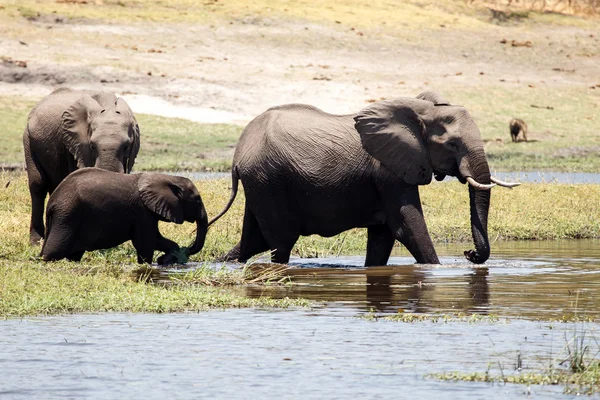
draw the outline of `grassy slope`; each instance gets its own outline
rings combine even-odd
[[[554,90],[541,88],[523,89],[511,89],[499,87],[488,89],[461,87],[451,91],[453,101],[466,107],[477,121],[486,144],[486,150],[492,170],[501,171],[519,171],[542,170],[592,172],[600,171],[600,130],[596,128],[600,106],[600,96],[593,94],[582,96],[577,89]],[[138,115],[142,136],[142,147],[136,163],[136,170],[182,170],[195,171],[207,169],[225,171],[229,170],[234,147],[242,130],[239,126],[219,124],[202,124],[184,120],[147,115]],[[0,135],[0,163],[23,163],[22,134],[29,109],[35,104],[20,98],[0,96],[0,120],[4,121]],[[508,137],[508,122],[505,115],[517,115],[529,122],[530,129],[529,138],[537,141],[513,144]],[[531,104],[553,106],[553,110],[531,108]]]

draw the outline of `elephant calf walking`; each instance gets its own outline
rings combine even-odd
[[[163,237],[158,230],[159,220],[180,224],[185,221],[197,223],[196,239],[188,251],[188,255],[196,254],[201,250],[204,244],[208,224],[207,215],[199,193],[191,181],[186,178],[167,175],[146,173],[126,175],[94,168],[83,168],[72,173],[60,183],[49,199],[46,214],[46,237],[41,252],[44,261],[53,261],[65,258],[78,262],[86,251],[113,247],[131,239],[137,252],[138,263],[152,263],[154,250],[166,252],[157,261],[161,264],[170,263],[173,252],[179,250],[179,246],[174,242]]]

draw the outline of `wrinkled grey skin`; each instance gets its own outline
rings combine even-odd
[[[32,204],[32,210],[30,228],[30,243],[37,244],[44,235],[43,214],[46,195],[51,194],[63,179],[77,168],[96,167],[116,172],[130,173],[140,146],[140,134],[138,125],[133,113],[125,101],[111,93],[77,91],[66,88],[62,88],[54,91],[34,107],[29,115],[23,138],[25,158]]]
[[[440,181],[447,175],[455,176],[464,184],[469,176],[482,184],[490,184],[490,173],[479,130],[467,111],[463,107],[451,105],[436,92],[424,92],[416,98],[399,98],[372,104],[355,115],[331,115],[311,106],[294,104],[271,108],[250,122],[242,133],[234,155],[232,171],[232,194],[228,205],[209,225],[225,213],[235,198],[239,179],[243,183],[246,199],[241,241],[226,255],[224,259],[244,261],[261,252],[271,250],[273,262],[287,263],[293,246],[300,235],[317,234],[328,238],[351,228],[365,227],[369,230],[365,266],[386,265],[395,240],[399,240],[420,263],[440,263],[423,217],[418,186],[431,183],[432,174]],[[476,250],[465,251],[466,258],[475,263],[483,263],[488,259],[490,252],[487,230],[490,191],[475,189],[469,185],[472,232]]]
[[[189,249],[189,256],[198,253],[204,245],[208,225],[207,215],[199,193],[191,181],[186,178],[161,174],[147,173],[126,175],[95,168],[84,168],[74,172],[62,181],[49,199],[46,214],[46,237],[41,252],[44,261],[53,261],[65,258],[78,262],[86,251],[111,248],[131,239],[137,253],[138,263],[152,263],[154,250],[158,250],[167,253],[158,259],[159,264],[168,264],[175,261],[172,253],[180,249],[176,243],[163,237],[158,230],[158,220],[181,224],[185,221],[197,223],[196,239]]]

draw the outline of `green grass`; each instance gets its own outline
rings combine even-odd
[[[466,373],[458,371],[430,374],[430,378],[446,381],[491,382],[532,385],[564,385],[564,392],[568,394],[583,394],[590,395],[600,392],[600,361],[597,357],[600,353],[599,343],[594,335],[594,329],[590,330],[586,329],[584,323],[579,326],[575,323],[572,332],[565,332],[565,344],[549,362],[548,366],[539,370],[527,371],[520,371],[513,375],[507,370],[505,371],[501,363],[488,365],[488,370],[484,372],[474,372]],[[520,353],[516,364],[520,366]],[[493,371],[497,366],[498,372]]]
[[[477,323],[509,323],[510,321],[506,319],[501,319],[494,315],[466,314],[459,313],[457,314],[428,314],[406,313],[400,313],[393,315],[378,315],[374,311],[361,315],[359,318],[369,321],[385,321],[407,323],[429,322],[434,323],[449,323],[460,322],[472,324]]]
[[[23,147],[22,139],[28,113],[35,104],[35,102],[27,101],[23,99],[15,97],[0,96],[0,119],[2,122],[2,127],[0,133],[0,164],[24,164]]]
[[[242,130],[240,126],[220,124],[201,124],[181,119],[167,118],[149,115],[137,115],[142,137],[142,142],[138,158],[136,160],[135,169],[139,171],[147,170],[194,171],[212,170],[217,171],[226,171],[230,169],[233,150]]]
[[[150,115],[138,114],[136,117],[140,126],[142,142],[141,147],[135,166],[136,171],[154,170],[165,171],[203,171],[207,170],[218,171],[226,171],[230,169],[233,150],[242,130],[240,126],[220,124],[202,124],[175,118],[167,118]],[[24,164],[22,137],[27,119],[27,114],[36,103],[16,97],[0,96],[0,118],[3,122],[0,134],[0,159],[2,164]]]
[[[28,245],[29,198],[26,175],[2,173],[0,179],[0,229],[3,233],[0,249],[0,316],[98,311],[153,311],[158,312],[196,310],[214,307],[239,307],[243,306],[307,304],[300,302],[243,299],[243,293],[234,289],[222,290],[212,286],[235,288],[249,282],[277,282],[286,273],[275,269],[261,272],[258,276],[248,268],[234,271],[204,267],[193,273],[165,276],[152,269],[135,267],[135,251],[130,242],[111,249],[86,253],[81,263],[62,262],[45,264],[38,260],[39,247]],[[600,185],[528,184],[512,190],[494,189],[489,225],[490,240],[520,239],[600,238]],[[465,186],[456,183],[436,183],[423,188],[422,198],[425,215],[432,237],[437,243],[449,241],[472,241],[469,224],[468,193]],[[196,262],[211,261],[231,248],[241,236],[244,197],[242,190],[230,211],[209,230],[204,249],[190,260]],[[301,238],[294,249],[294,254],[307,257],[318,255],[364,254],[366,243],[366,229],[354,229],[332,238],[313,236]],[[229,195],[229,179],[196,181],[210,217],[214,216],[224,207]],[[194,224],[161,224],[161,233],[183,245],[188,245],[194,238]]]
[[[561,88],[530,88],[526,85],[504,87],[500,84],[495,87],[455,87],[442,91],[448,94],[449,100],[454,103],[464,105],[470,112],[480,128],[482,138],[486,143],[486,152],[491,170],[506,171],[519,171],[542,170],[592,172],[600,172],[600,131],[596,128],[600,122],[600,91],[596,90],[567,87]],[[508,123],[514,116],[526,121],[528,125],[528,138],[531,142],[512,143],[509,134]],[[530,105],[554,108],[535,108]]]
[[[142,276],[131,271],[131,267],[111,262],[88,262],[77,265],[67,262],[44,264],[37,261],[26,260],[19,262],[0,260],[0,317],[11,317],[28,315],[43,315],[63,313],[102,312],[178,312],[207,310],[213,308],[254,307],[277,307],[306,306],[310,303],[303,300],[275,300],[268,298],[251,299],[244,297],[243,291],[228,288],[194,284],[173,284],[168,286],[148,284]]]
[[[521,171],[544,170],[576,172],[600,172],[600,132],[596,127],[600,121],[600,89],[583,91],[577,88],[551,89],[540,88],[498,87],[491,88],[447,86],[440,89],[452,103],[464,105],[468,109],[479,126],[491,169],[495,171]],[[142,146],[135,165],[136,171],[158,170],[181,171],[229,171],[234,148],[243,127],[223,124],[203,124],[175,118],[168,118],[142,114],[137,116],[142,134]],[[28,112],[35,103],[16,97],[0,96],[0,117],[4,123],[0,135],[0,161],[10,164],[23,163],[22,135]],[[507,123],[514,117],[519,117],[528,122],[530,142],[511,143]],[[552,110],[531,107],[531,103],[538,106],[552,106]]]

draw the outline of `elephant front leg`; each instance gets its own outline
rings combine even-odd
[[[374,266],[382,266],[387,264],[392,249],[395,241],[395,237],[390,229],[387,225],[383,224],[383,225],[368,226],[368,231],[367,250],[365,262],[365,267]]]
[[[439,264],[439,259],[437,255],[427,228],[423,213],[417,186],[411,186],[406,188],[396,195],[397,202],[389,204],[387,208],[388,218],[388,224],[396,239],[400,241],[415,258],[417,263],[434,264]]]
[[[177,257],[173,254],[180,249],[179,245],[175,242],[171,240],[166,238],[157,230],[156,249],[165,253],[158,257],[157,262],[160,265],[168,265],[177,263]]]
[[[139,223],[137,226],[132,239],[132,243],[137,253],[137,262],[141,264],[151,264],[153,259],[154,251],[156,247],[156,239],[158,234],[158,226],[152,226],[151,224]]]

